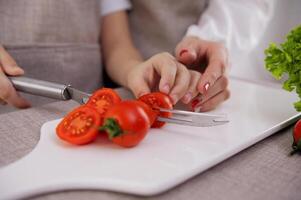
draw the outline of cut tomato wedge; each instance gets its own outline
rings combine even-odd
[[[102,120],[98,112],[94,109],[90,107],[84,105],[77,108],[65,116],[63,120],[60,122],[56,128],[56,132],[59,138],[72,144],[82,145],[85,144],[89,143],[96,139],[98,132],[100,124],[102,124]]]
[[[119,96],[113,89],[107,88],[102,88],[93,93],[93,94],[89,99],[89,100],[86,105],[96,109],[99,114],[103,117],[107,110],[113,105],[117,103],[121,102],[121,98]]]
[[[159,116],[167,118],[171,116],[172,114],[169,112],[161,112],[160,113],[159,108],[172,109],[173,107],[172,101],[170,97],[166,94],[159,92],[153,92],[155,93],[150,93],[142,96],[138,99],[151,107],[157,114],[156,116]],[[152,125],[153,128],[158,128],[162,127],[165,123],[166,122],[160,122],[156,120],[155,121]]]

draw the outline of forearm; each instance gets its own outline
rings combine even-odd
[[[117,83],[123,86],[127,87],[127,75],[131,68],[137,65],[143,61],[142,57],[138,51],[134,46],[131,37],[129,29],[127,15],[125,11],[121,11],[105,16],[102,21],[101,41],[102,47],[102,51],[106,69],[109,76]]]

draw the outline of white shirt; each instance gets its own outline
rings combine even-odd
[[[127,10],[131,9],[131,5],[129,1],[127,0],[100,0],[101,16],[104,16],[111,13],[123,10]]]
[[[198,36],[203,39],[223,42],[225,46],[232,49],[234,48],[240,51],[250,49],[250,47],[254,47],[262,36],[268,23],[272,16],[275,2],[274,0],[226,0],[210,0],[208,8],[202,15],[199,20],[198,24],[192,25],[188,28],[187,35],[191,35]]]
[[[222,0],[210,0],[209,5],[205,12],[200,17],[198,24],[192,25],[187,29],[187,35],[197,36],[203,39],[222,42],[230,49],[237,49],[238,51],[247,50],[256,45],[263,34],[266,27],[272,16],[275,0]],[[131,4],[129,0],[100,0],[101,12],[102,16],[118,11],[131,9]]]
[[[267,43],[264,47],[262,41],[268,28],[274,13],[276,1],[277,0],[210,0],[207,10],[203,13],[198,22],[198,23],[189,27],[186,35],[197,36],[203,39],[222,42],[227,48],[229,52],[231,68],[230,75],[240,78],[259,81],[273,81],[270,75],[264,68],[264,50],[267,46]],[[268,41],[268,43],[273,41]]]

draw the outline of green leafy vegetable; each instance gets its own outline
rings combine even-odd
[[[297,111],[301,111],[301,25],[292,30],[287,36],[286,41],[279,45],[278,47],[275,43],[271,43],[265,51],[266,58],[265,59],[265,66],[268,71],[271,72],[274,77],[278,80],[282,78],[285,73],[288,77],[283,84],[283,89],[288,90],[286,91],[291,91],[295,90],[298,95],[300,99],[299,101],[294,103],[295,108]]]

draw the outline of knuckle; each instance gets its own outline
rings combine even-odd
[[[178,69],[173,62],[167,62],[165,66],[164,64],[163,67],[165,72],[164,75],[167,76],[171,77],[175,77],[178,72]]]
[[[224,51],[226,50],[225,45],[221,42],[212,42],[211,44],[214,48],[219,50]]]
[[[213,64],[222,68],[225,64],[224,60],[223,60],[220,58],[214,58],[216,59],[212,60],[212,64]]]
[[[222,76],[221,79],[221,81],[223,88],[227,88],[229,85],[229,80],[226,76]]]
[[[184,65],[180,63],[176,63],[177,69],[179,72],[184,73],[185,73],[185,74],[190,76],[190,70]]]
[[[220,66],[222,74],[224,74],[226,70],[226,63],[224,62],[220,62],[219,66]]]
[[[168,73],[170,74],[166,74],[164,78],[165,80],[171,84],[173,83],[176,75],[176,73]]]
[[[210,73],[209,75],[209,79],[213,82],[217,79],[217,74],[213,72],[214,73]]]
[[[160,57],[167,58],[173,58],[173,57],[170,53],[166,52],[163,52],[159,54]]]
[[[1,99],[5,100],[9,99],[11,95],[11,91],[8,86],[4,86],[3,88],[2,86],[1,93]]]
[[[184,66],[181,66],[183,67],[179,67],[181,68],[179,69],[181,73],[183,73],[186,77],[190,79],[191,75],[188,69]]]
[[[201,77],[201,73],[197,71],[193,70],[190,70],[190,74],[192,78],[197,78]]]
[[[225,100],[229,99],[231,95],[231,92],[228,90],[226,90],[225,93]]]
[[[190,86],[188,91],[191,92],[191,93],[193,97],[193,98],[198,95],[199,91],[198,93],[197,86],[197,84],[194,84],[190,85]]]
[[[189,71],[190,70],[185,69],[184,70],[180,70],[181,76],[180,76],[183,82],[183,85],[187,85],[188,88],[190,82],[194,80]]]

